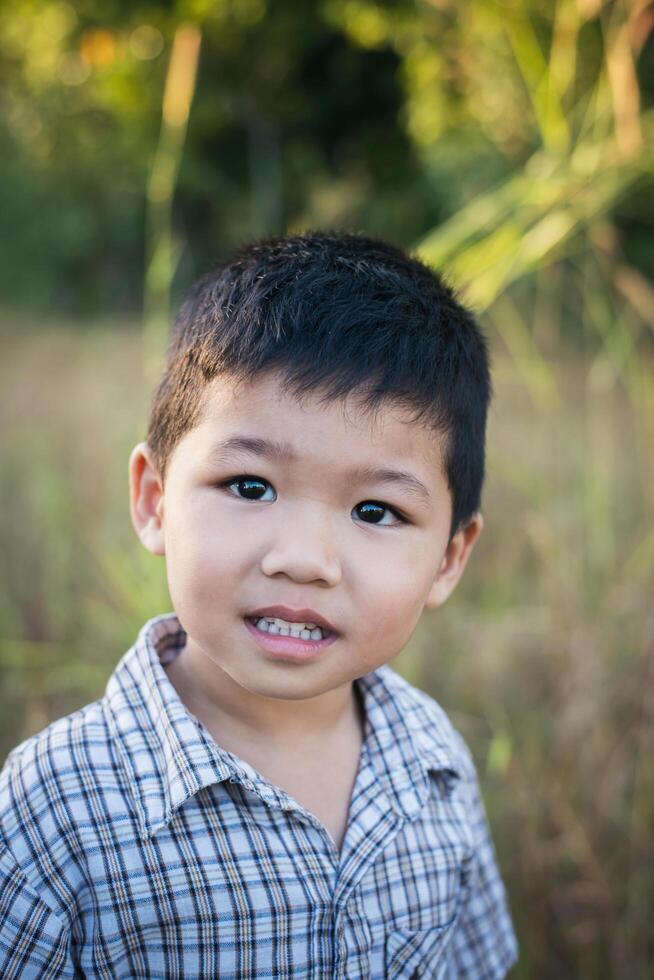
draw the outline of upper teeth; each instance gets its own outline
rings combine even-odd
[[[323,638],[324,631],[314,623],[297,623],[289,622],[279,618],[263,617],[256,620],[256,624],[259,629],[275,634],[288,635],[300,638],[318,640]]]

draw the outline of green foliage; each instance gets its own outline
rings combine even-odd
[[[506,280],[559,256],[557,245],[599,212],[620,227],[633,260],[646,272],[651,271],[650,251],[642,243],[644,212],[638,202],[652,197],[637,177],[651,172],[651,156],[630,152],[647,146],[652,122],[640,123],[640,106],[649,104],[653,85],[647,15],[643,5],[566,0],[542,7],[531,0],[492,2],[329,0],[313,5],[292,0],[106,4],[83,2],[6,0],[0,32],[4,124],[0,128],[0,206],[9,214],[12,234],[0,242],[0,285],[13,303],[74,312],[138,308],[142,293],[145,191],[159,136],[162,93],[175,32],[185,22],[197,25],[203,37],[200,67],[175,196],[172,252],[180,261],[174,295],[214,259],[250,236],[315,225],[353,227],[384,234],[404,244],[423,241],[426,256],[440,257],[452,233],[450,224],[432,236],[433,227],[460,210],[487,213],[488,198],[503,208],[495,240],[479,241],[483,219],[456,221],[475,235],[462,254],[456,242],[458,264],[484,262],[486,271],[472,301],[488,304]]]

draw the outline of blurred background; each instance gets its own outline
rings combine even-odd
[[[0,288],[2,299],[0,534],[0,762],[19,741],[102,694],[110,673],[147,618],[171,609],[162,562],[145,551],[130,528],[126,465],[132,445],[142,438],[170,316],[191,279],[251,237],[317,227],[349,228],[385,236],[435,264],[477,312],[491,339],[496,393],[490,418],[484,533],[457,593],[443,609],[424,616],[409,646],[392,665],[440,701],[473,748],[521,946],[518,978],[654,977],[654,607],[654,452],[654,146],[654,4],[643,0],[466,0],[304,0],[4,0],[0,22]]]

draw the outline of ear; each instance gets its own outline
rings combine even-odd
[[[165,555],[165,546],[163,530],[163,487],[147,443],[141,442],[133,448],[129,461],[130,513],[134,528],[143,545],[154,554]]]
[[[465,527],[456,532],[448,546],[428,595],[425,605],[428,608],[436,608],[442,605],[453,591],[462,575],[466,564],[475,543],[483,528],[483,518],[481,513],[477,512],[470,520]]]

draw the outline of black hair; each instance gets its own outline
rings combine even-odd
[[[471,312],[456,299],[453,291],[434,270],[390,243],[351,232],[314,231],[302,234],[269,238],[246,245],[199,280],[190,289],[173,324],[164,372],[153,398],[147,440],[163,481],[169,455],[183,434],[198,422],[205,387],[215,376],[231,376],[238,382],[272,370],[279,371],[284,389],[299,397],[319,391],[327,402],[358,393],[365,408],[373,412],[389,400],[408,410],[412,421],[428,427],[444,439],[444,467],[452,499],[450,538],[480,509],[484,471],[486,416],[492,393],[487,342]]]

